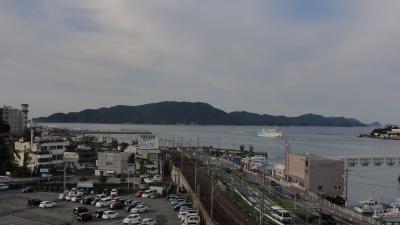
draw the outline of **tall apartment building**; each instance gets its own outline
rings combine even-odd
[[[17,109],[13,108],[10,106],[3,106],[0,110],[0,119],[2,119],[4,123],[9,125],[10,127],[10,134],[17,135],[22,135],[27,126],[28,122],[28,114],[29,110],[28,109],[29,105],[27,104],[21,104],[21,109]]]

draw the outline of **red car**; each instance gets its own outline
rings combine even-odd
[[[139,191],[138,191],[135,193],[134,194],[135,197],[141,197],[143,193],[143,191],[141,190]]]

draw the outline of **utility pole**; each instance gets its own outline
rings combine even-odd
[[[63,175],[63,190],[65,193],[66,189],[66,162],[64,162]]]
[[[195,190],[197,194],[197,189],[196,191],[197,187],[197,160],[195,163]]]
[[[348,204],[348,172],[347,165],[345,165],[345,172],[344,177],[345,181],[344,182],[345,188],[344,186],[345,190],[344,196],[345,202],[345,208],[347,208]],[[347,163],[346,160],[345,163]]]
[[[211,211],[210,216],[212,222],[213,219],[213,207],[214,193],[214,189],[213,176],[213,172],[211,175]]]

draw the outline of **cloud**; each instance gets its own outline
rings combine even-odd
[[[307,1],[210,1],[194,2],[178,0],[166,1],[130,1],[118,0],[80,1],[76,0],[66,1],[39,0],[35,1],[9,1],[0,2],[0,72],[2,80],[0,101],[5,104],[16,105],[23,102],[32,103],[32,114],[37,117],[59,111],[69,111],[121,104],[133,105],[164,100],[206,101],[225,110],[246,110],[261,113],[296,115],[310,112],[328,115],[340,115],[359,118],[365,121],[379,120],[396,122],[399,109],[395,103],[400,93],[397,87],[400,55],[398,42],[400,33],[397,24],[400,5],[397,1]]]

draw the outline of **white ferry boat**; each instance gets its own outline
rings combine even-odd
[[[371,196],[365,200],[359,202],[359,205],[358,205],[354,207],[354,211],[355,211],[362,214],[372,214],[376,212],[381,212],[385,209],[383,204],[374,199]]]
[[[268,128],[264,129],[264,128],[260,131],[257,133],[257,136],[264,137],[279,138],[283,138],[283,133],[276,127],[274,128]]]

